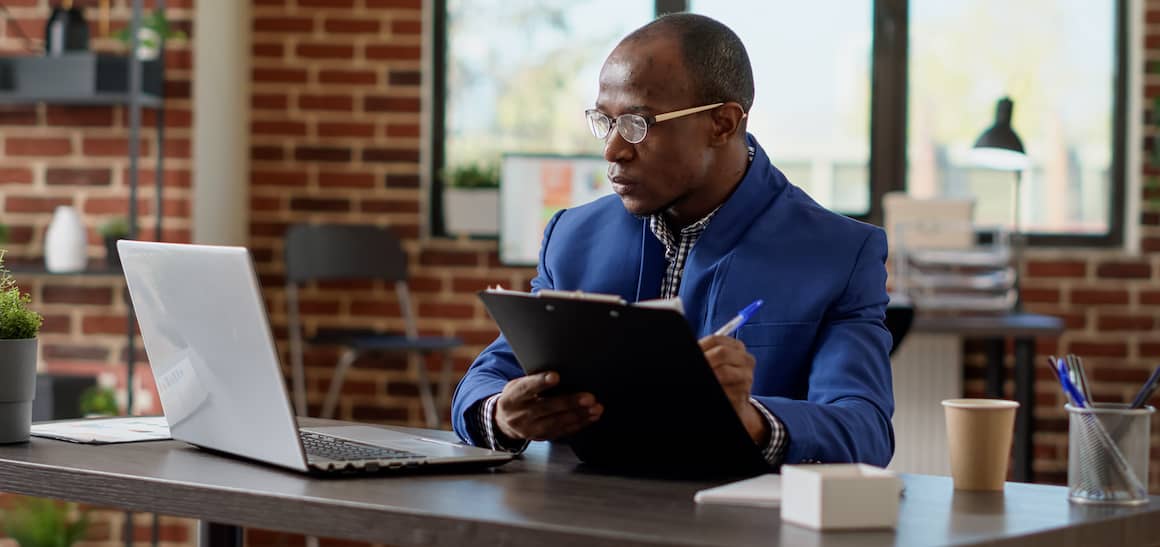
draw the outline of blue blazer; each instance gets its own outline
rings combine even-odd
[[[823,209],[775,168],[752,136],[747,137],[757,151],[743,180],[715,215],[688,256],[679,291],[688,322],[698,337],[709,335],[757,297],[766,303],[737,334],[757,360],[751,395],[783,422],[790,437],[784,462],[859,462],[886,466],[894,450],[892,377],[888,355],[892,341],[883,321],[887,302],[885,261],[887,248],[883,230]],[[617,294],[629,301],[658,298],[666,263],[663,247],[644,220],[627,213],[616,195],[556,213],[545,229],[533,290],[555,289]],[[470,442],[468,413],[477,402],[501,391],[508,380],[524,375],[502,334],[478,356],[457,388],[453,402],[453,425],[460,437]],[[671,404],[697,404],[674,400]]]

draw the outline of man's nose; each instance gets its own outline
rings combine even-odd
[[[631,158],[635,150],[633,145],[625,140],[614,128],[605,139],[604,158],[608,162],[613,163],[627,160]]]

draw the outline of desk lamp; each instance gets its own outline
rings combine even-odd
[[[1008,96],[997,101],[994,124],[983,132],[974,144],[971,157],[975,165],[991,169],[1013,171],[1015,175],[1014,198],[1014,227],[1012,235],[1012,245],[1014,250],[1016,273],[1014,287],[1016,291],[1016,300],[1014,312],[1022,312],[1021,284],[1018,269],[1021,261],[1022,239],[1020,217],[1020,186],[1022,173],[1030,164],[1021,140],[1011,126],[1013,102]]]

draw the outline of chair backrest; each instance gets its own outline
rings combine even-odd
[[[295,224],[290,227],[286,236],[284,253],[286,283],[302,283],[314,280],[365,279],[379,279],[387,281],[405,281],[407,277],[407,257],[398,238],[387,228],[378,226],[331,224],[316,225],[308,224]]]

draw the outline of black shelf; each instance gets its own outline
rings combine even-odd
[[[90,95],[56,96],[48,96],[41,94],[24,94],[8,92],[0,92],[0,105],[19,105],[45,103],[66,105],[89,106],[104,106],[127,105],[131,103],[130,93],[102,93]],[[162,99],[155,95],[141,93],[138,97],[138,104],[147,107],[158,107],[162,105]]]
[[[85,270],[80,271],[58,272],[52,272],[47,270],[42,262],[38,263],[24,262],[18,262],[6,264],[6,268],[14,275],[60,276],[114,277],[120,278],[124,275],[122,271],[108,268],[103,262],[90,262]]]

